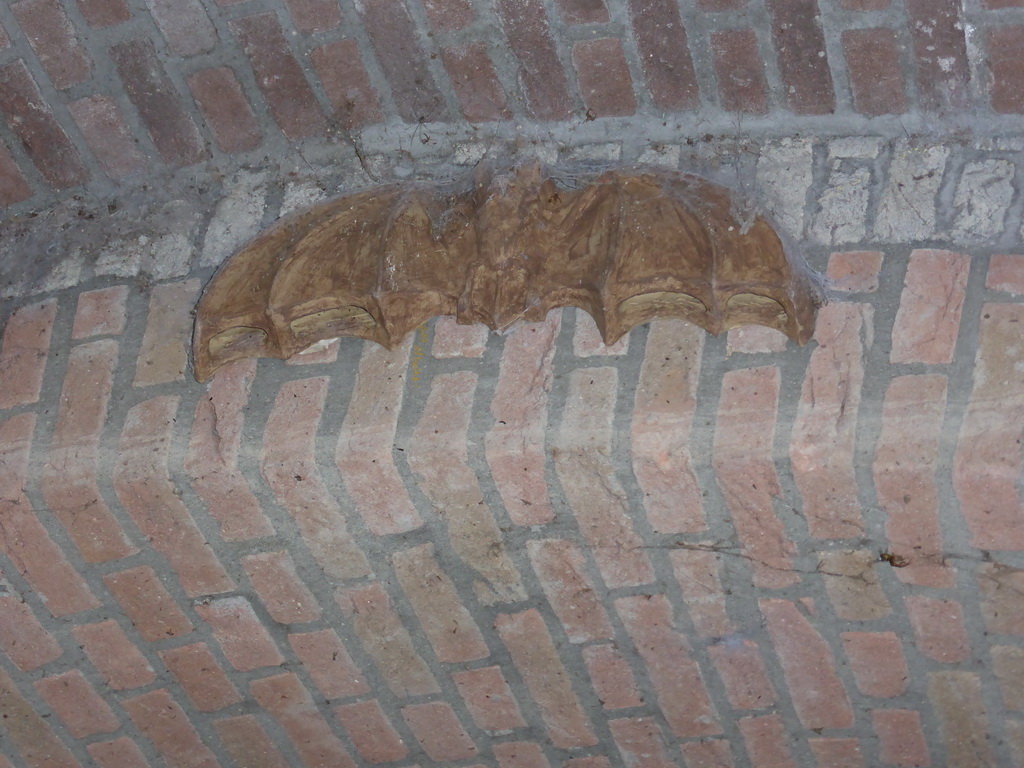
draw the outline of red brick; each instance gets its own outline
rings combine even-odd
[[[122,23],[131,19],[132,15],[125,0],[77,0],[78,6],[89,25],[95,28],[104,28]]]
[[[764,326],[748,325],[730,329],[727,334],[727,356],[737,353],[752,354],[761,354],[776,353],[785,351],[789,343],[788,338],[782,332]]]
[[[368,586],[337,591],[336,599],[344,614],[349,618],[362,645],[373,660],[388,686],[396,696],[405,697],[440,693],[440,687],[424,661],[414,648],[411,637],[383,588],[377,582]]]
[[[1019,342],[1024,320],[1024,304],[987,304],[982,307],[973,388],[959,437],[953,472],[954,485],[960,504],[960,511],[971,534],[971,546],[985,549],[1024,550],[1024,504],[1017,481],[1024,467],[1019,426],[1024,420],[1024,380],[1019,373],[1024,363],[1024,351]]]
[[[879,555],[876,550],[852,550],[844,549],[821,552],[817,569],[824,577],[826,590],[837,617],[847,621],[867,621],[880,619],[892,613],[892,608],[879,581],[878,574]]]
[[[889,29],[873,28],[848,30],[842,32],[842,41],[851,83],[855,108],[863,114],[870,116],[889,114],[901,114],[907,111],[906,90],[900,61],[899,46],[896,31]]]
[[[708,652],[723,682],[728,699],[733,709],[741,710],[768,707],[775,703],[775,691],[769,679],[759,647],[754,641],[747,639],[726,638],[709,647]]]
[[[20,692],[15,682],[4,669],[0,667],[0,711],[2,715],[5,735],[21,754],[26,764],[34,768],[80,768],[80,765],[52,731],[49,725],[33,708]]]
[[[164,663],[171,671],[196,708],[202,712],[213,712],[241,701],[239,693],[205,643],[197,643],[171,649],[161,650],[159,654]]]
[[[725,591],[721,582],[721,554],[715,552],[712,545],[698,545],[691,548],[687,546],[669,553],[669,557],[690,618],[698,635],[705,638],[718,638],[734,632],[735,628],[728,616],[725,598]]]
[[[918,650],[926,656],[936,661],[950,663],[965,661],[970,657],[970,647],[967,639],[962,608],[958,602],[942,600],[919,595],[908,595],[904,599],[908,614],[915,633],[915,644]]]
[[[938,364],[951,362],[957,339],[970,263],[969,255],[935,250],[915,250],[910,257],[899,308],[893,325],[891,363],[923,363]]]
[[[155,679],[155,672],[143,655],[127,636],[118,623],[112,619],[100,622],[75,626],[73,630],[76,639],[81,645],[92,663],[106,679],[108,686],[116,691],[146,686]]]
[[[230,153],[252,150],[259,146],[264,138],[248,100],[237,79],[234,70],[229,67],[212,67],[197,71],[188,77],[189,86],[195,99],[221,150]]]
[[[63,652],[58,642],[41,624],[28,604],[16,596],[0,596],[0,647],[21,671],[28,672],[60,657]]]
[[[118,353],[118,344],[112,340],[102,340],[74,347],[71,351],[61,397],[57,422],[47,463],[42,473],[41,490],[48,506],[68,532],[86,562],[97,563],[125,557],[139,551],[131,543],[106,503],[98,487],[97,474],[100,441],[104,427]]]
[[[149,40],[133,40],[112,46],[109,51],[118,71],[126,93],[138,111],[163,160],[168,164],[187,166],[203,161],[208,154],[198,129],[186,110],[182,97],[168,77],[153,45]]]
[[[980,567],[977,574],[980,594],[982,599],[981,612],[989,632],[1024,636],[1024,571],[997,564],[985,564]]]
[[[518,703],[499,666],[492,666],[452,673],[452,678],[466,703],[467,708],[478,728],[490,731],[506,731],[527,726]]]
[[[835,110],[835,98],[830,67],[827,59],[817,0],[766,0],[772,21],[772,30],[780,71],[786,91],[790,109],[799,114],[829,114]]]
[[[582,649],[583,658],[588,670],[592,684],[600,702],[605,709],[618,709],[642,706],[643,700],[637,688],[634,676],[627,660],[615,644],[588,645]]]
[[[46,181],[58,189],[64,189],[85,183],[89,178],[89,173],[69,138],[53,114],[24,62],[20,59],[0,69],[0,111],[5,112],[10,129],[21,139],[22,145]]]
[[[284,658],[265,627],[260,621],[246,597],[234,596],[196,604],[195,609],[201,618],[210,625],[216,639],[229,663],[238,671],[245,672],[264,667],[277,666],[284,662]]]
[[[187,595],[194,596],[232,591],[235,586],[197,526],[169,474],[170,453],[179,398],[175,396],[163,396],[144,401],[128,411],[121,436],[117,459],[113,472],[114,489],[121,503],[155,550],[165,557],[175,571]]]
[[[672,608],[664,595],[640,595],[621,598],[615,601],[615,607],[625,626],[626,630],[647,666],[649,675],[665,718],[674,734],[681,738],[714,735],[722,732],[714,706],[709,697],[698,666],[691,656],[691,648],[684,634],[675,628]]]
[[[506,96],[485,43],[470,43],[465,45],[444,47],[441,51],[442,59],[453,87],[463,115],[467,121],[475,123],[508,119],[513,115],[507,106]]]
[[[160,689],[120,702],[138,728],[154,745],[170,766],[187,766],[191,768],[219,768],[219,764],[213,754],[205,745],[186,714],[165,689]]]
[[[771,768],[798,768],[789,746],[789,739],[784,725],[779,715],[766,715],[768,716],[743,718],[739,720],[738,725],[753,766],[771,766]]]
[[[500,768],[551,768],[550,763],[545,756],[541,747],[535,742],[517,741],[513,742],[505,742],[494,745],[493,750]]]
[[[887,514],[886,532],[890,542],[889,549],[910,561],[907,566],[897,570],[900,581],[940,588],[953,586],[954,572],[943,563],[944,550],[939,520],[939,490],[936,483],[940,435],[946,404],[947,381],[943,375],[915,375],[894,378],[890,383],[883,406],[882,430],[877,444],[873,472],[876,491],[880,505]]]
[[[69,103],[68,109],[93,152],[109,176],[118,179],[140,172],[146,165],[146,159],[140,150],[120,108],[114,101],[104,95],[94,95]]]
[[[338,3],[333,0],[285,0],[286,4],[296,28],[302,34],[311,34],[336,28],[341,22],[341,15]]]
[[[439,316],[436,320],[434,326],[434,334],[431,350],[432,356],[437,359],[446,359],[462,357],[473,358],[482,357],[486,349],[490,331],[486,326],[480,323],[476,323],[469,325],[459,325],[454,316]]]
[[[845,251],[830,254],[827,270],[827,277],[833,290],[845,292],[873,292],[879,289],[879,272],[881,268],[884,254],[876,251]]]
[[[430,72],[426,57],[417,38],[417,32],[404,4],[397,5],[389,0],[363,0],[358,7],[378,61],[391,87],[392,94],[398,113],[408,123],[444,121],[447,111],[444,100]]]
[[[371,84],[356,41],[352,40],[337,40],[314,49],[311,53],[311,59],[325,93],[335,110],[334,116],[346,130],[353,131],[370,124],[381,122],[384,118],[377,93]]]
[[[561,18],[568,24],[607,23],[610,19],[604,0],[558,0],[557,4]]]
[[[549,602],[562,623],[570,642],[580,643],[613,638],[614,631],[594,585],[586,572],[586,558],[578,547],[571,542],[563,540],[531,540],[526,543],[531,562]]]
[[[485,454],[495,483],[509,517],[517,525],[542,525],[555,519],[546,481],[545,436],[548,424],[547,415],[548,398],[553,382],[552,362],[561,325],[561,312],[550,312],[544,322],[519,325],[505,337],[494,395],[490,405],[493,424],[485,436]]]
[[[567,120],[576,108],[568,90],[568,83],[551,32],[546,10],[540,0],[499,0],[496,6],[511,52],[519,61],[518,79],[526,97],[531,117],[541,121]]]
[[[969,108],[970,98],[969,90],[970,74],[964,27],[960,19],[960,3],[955,0],[908,0],[909,29],[917,62],[916,75],[918,90],[918,103],[923,109],[935,112],[960,112]]]
[[[54,86],[62,90],[89,79],[92,67],[89,55],[78,39],[71,21],[57,0],[21,0],[10,6],[28,41]]]
[[[1024,764],[1024,721],[1007,719],[1005,723],[1006,742],[1013,760],[1018,764]]]
[[[144,640],[151,642],[189,634],[195,628],[163,585],[154,570],[147,565],[105,575],[102,581],[120,605],[125,615],[137,629]]]
[[[138,387],[169,383],[183,379],[188,364],[187,351],[192,332],[192,320],[191,311],[200,290],[200,283],[197,279],[158,285],[152,290],[146,324],[136,368],[134,386]]]
[[[867,696],[882,698],[891,698],[902,695],[908,687],[909,673],[899,636],[892,632],[844,632],[842,636],[843,646],[858,689]]]
[[[1009,646],[996,645],[991,647],[991,653],[994,673],[997,680],[1004,704],[1007,709],[1019,712],[1024,711],[1024,648]]]
[[[32,589],[38,593],[53,616],[62,616],[97,607],[99,603],[82,577],[68,561],[64,554],[48,533],[25,491],[28,480],[29,456],[36,417],[26,412],[0,423],[0,521],[0,547],[15,571],[27,580]]]
[[[983,701],[981,683],[978,675],[969,672],[947,671],[928,673],[928,696],[938,720],[946,748],[947,765],[953,765],[964,768],[978,768],[998,764],[993,749],[992,737],[989,732],[988,718]]]
[[[853,726],[854,716],[846,691],[836,671],[835,658],[827,643],[794,602],[786,600],[759,600],[764,618],[790,692],[795,711],[806,728],[847,728]]]
[[[21,307],[11,315],[4,330],[2,349],[0,353],[0,410],[38,402],[48,355],[53,325],[56,316],[57,304],[56,300],[51,299]]]
[[[1,24],[0,27],[0,48],[6,48],[10,46],[11,42],[9,36]]]
[[[690,437],[696,403],[696,392],[705,332],[682,319],[666,318],[653,321],[650,326],[634,402],[631,441],[633,469],[642,492],[648,521],[656,533],[680,533],[697,532],[706,528],[701,491],[691,466]]]
[[[64,723],[73,738],[80,739],[99,733],[109,733],[117,730],[120,726],[120,722],[108,705],[100,696],[79,670],[75,669],[37,680],[34,685],[39,694]]]
[[[409,466],[418,477],[420,488],[431,502],[446,526],[453,548],[471,575],[477,599],[486,605],[523,599],[525,595],[520,574],[506,550],[502,534],[484,498],[476,474],[469,464],[468,430],[477,381],[477,374],[467,371],[435,376],[421,417],[413,432],[408,454]]]
[[[469,611],[463,604],[454,584],[438,562],[434,554],[434,545],[429,543],[395,552],[391,557],[395,572],[424,632],[432,646],[439,661],[450,663],[465,662],[488,657],[489,650],[477,625]]]
[[[376,535],[403,533],[421,527],[424,523],[410,500],[403,481],[394,464],[395,439],[399,414],[402,408],[403,395],[411,348],[411,338],[391,352],[373,344],[365,344],[348,410],[342,425],[336,450],[336,462],[346,487],[366,525]]]
[[[643,65],[648,90],[656,107],[666,111],[678,111],[692,109],[699,105],[700,97],[696,74],[690,52],[686,29],[680,16],[678,3],[673,0],[630,0],[629,8],[640,59]]]
[[[573,58],[584,103],[590,117],[625,116],[635,114],[637,107],[632,81],[621,42],[618,38],[599,38],[576,43],[573,48]]]
[[[1024,255],[1014,254],[996,254],[991,257],[986,280],[986,289],[1007,292],[1017,295],[1024,295]]]
[[[727,740],[723,739],[703,739],[698,741],[683,742],[680,747],[686,760],[686,768],[735,768],[731,749]]]
[[[289,640],[291,647],[306,669],[317,688],[326,699],[348,698],[369,692],[370,688],[361,672],[356,666],[347,650],[334,630],[326,629],[313,632],[289,634]]]
[[[608,725],[613,738],[626,766],[630,768],[673,768],[676,764],[668,755],[663,737],[655,719],[651,717],[638,717],[609,720]]]
[[[190,56],[211,51],[218,43],[218,36],[200,0],[146,0],[147,5],[156,24],[166,41],[171,52],[180,56]]]
[[[547,725],[552,745],[563,749],[595,745],[598,740],[572,686],[572,682],[539,612],[535,608],[516,614],[498,614],[494,624]]]
[[[1024,60],[1019,54],[1024,45],[1024,25],[1006,25],[988,29],[987,37],[989,52],[989,67],[992,77],[991,93],[992,107],[994,111],[1005,114],[1024,113]]]
[[[769,108],[766,78],[756,36],[752,29],[736,29],[716,32],[711,35],[711,46],[722,108],[727,111],[755,114],[766,114]]]
[[[220,536],[227,541],[239,541],[274,535],[275,531],[238,466],[244,417],[243,412],[249,403],[250,388],[256,372],[256,361],[251,359],[232,363],[220,369],[208,385],[206,395],[198,398],[191,437],[184,465],[192,480],[193,485],[209,512],[221,525]]]
[[[365,556],[348,531],[346,520],[336,499],[320,477],[315,458],[316,431],[324,408],[328,382],[326,378],[313,378],[287,382],[278,393],[264,433],[261,472],[278,500],[292,516],[306,544],[328,577],[339,579],[358,578],[370,574],[370,568]]]
[[[72,339],[79,340],[99,335],[119,335],[124,329],[126,318],[126,303],[128,295],[128,286],[123,285],[83,292],[79,295],[77,308],[72,329]]]
[[[423,0],[423,6],[431,26],[436,30],[455,31],[463,29],[469,25],[475,19],[475,13],[469,0]]]
[[[136,743],[127,737],[122,737],[111,741],[90,743],[86,748],[91,756],[100,768],[150,768],[150,765]]]
[[[851,738],[827,738],[808,738],[808,744],[819,768],[865,768],[865,764],[858,740]]]
[[[629,350],[630,333],[626,333],[618,341],[611,345],[605,345],[600,332],[592,316],[584,310],[576,308],[572,343],[573,354],[578,357],[597,357],[620,356],[627,354]]]
[[[560,427],[555,437],[554,464],[564,492],[584,537],[592,550],[606,586],[611,589],[650,583],[656,579],[641,538],[633,528],[628,497],[616,477],[616,467],[611,458],[614,432],[614,413],[618,387],[618,372],[614,367],[576,369],[569,375],[569,392]]]
[[[359,754],[368,762],[375,764],[401,760],[408,754],[408,750],[400,736],[386,716],[377,699],[335,707],[333,711],[347,731],[352,742]]]
[[[873,727],[879,741],[879,758],[885,765],[906,766],[926,766],[931,764],[926,738],[921,728],[920,717],[918,711],[898,709],[888,710],[876,709],[871,711]]]
[[[250,581],[273,620],[281,624],[293,624],[315,621],[321,616],[321,609],[315,598],[298,574],[293,560],[286,550],[253,554],[241,559]]]
[[[791,558],[796,551],[773,507],[773,499],[782,493],[775,467],[773,443],[780,384],[779,370],[773,366],[729,371],[723,376],[712,460],[734,526],[739,536],[743,555],[751,560],[755,585],[762,588],[783,588],[797,583],[801,578],[793,569]]]
[[[293,743],[299,756],[307,766],[321,766],[335,768],[355,768],[355,763],[339,739],[334,734],[308,692],[294,674],[287,673],[251,681],[250,689],[256,701],[278,721]]]
[[[407,705],[402,710],[403,717],[431,760],[442,762],[469,759],[477,753],[476,747],[464,729],[449,704],[442,702]]]
[[[267,13],[230,20],[229,25],[249,59],[272,115],[286,138],[293,141],[325,133],[326,123],[322,111],[301,67],[293,55],[275,14]]]
[[[257,718],[252,714],[212,721],[221,741],[236,763],[247,768],[288,768],[289,764],[270,738]]]
[[[854,456],[858,413],[864,377],[864,359],[872,337],[873,314],[870,305],[853,303],[836,303],[821,309],[814,336],[817,346],[812,354],[804,380],[797,414],[794,421],[790,452],[796,484],[803,498],[803,512],[811,535],[817,538],[851,538],[861,536],[864,528],[854,468]]]
[[[0,206],[8,206],[29,198],[33,194],[32,190],[6,145],[0,141]]]

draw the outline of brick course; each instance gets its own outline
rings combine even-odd
[[[378,143],[384,158],[397,137],[377,128],[395,119],[413,124],[412,139],[438,149],[471,126],[512,120],[552,124],[567,132],[580,120],[627,117],[654,125],[672,114],[687,122],[722,124],[719,108],[785,125],[789,117],[824,116],[813,130],[844,133],[851,108],[865,118],[893,114],[940,122],[939,131],[959,131],[963,116],[1021,114],[1017,49],[1021,47],[1019,0],[996,0],[965,11],[953,0],[837,0],[836,15],[813,0],[704,0],[684,7],[668,0],[564,0],[541,3],[501,3],[484,15],[466,0],[421,0],[392,7],[368,1],[347,12],[331,0],[278,0],[248,11],[236,0],[208,3],[148,0],[136,9],[120,0],[20,0],[12,5],[15,44],[6,47],[28,57],[5,63],[8,97],[1,107],[29,155],[0,156],[5,184],[0,205],[13,206],[76,187],[105,172],[94,189],[112,191],[127,177],[215,160],[221,167],[200,171],[209,180],[274,153],[281,133],[288,140],[287,161],[304,162],[306,143],[326,150],[340,138],[365,157],[363,142]],[[629,139],[637,144],[648,132],[640,127]],[[121,81],[106,77],[111,59]],[[689,139],[703,134],[679,123]],[[764,31],[749,27],[751,20],[766,24]],[[25,102],[45,105],[26,113]],[[44,183],[36,185],[34,164]]]

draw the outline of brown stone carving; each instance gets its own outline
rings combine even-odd
[[[483,165],[464,181],[450,184],[401,183],[335,199],[281,220],[237,252],[209,283],[198,305],[193,348],[196,379],[204,381],[222,364],[245,357],[288,357],[321,340],[348,335],[370,339],[391,349],[409,332],[434,315],[455,315],[460,323],[480,322],[500,331],[519,321],[540,321],[552,307],[577,306],[591,313],[608,345],[630,329],[657,316],[680,316],[713,333],[751,323],[777,328],[802,345],[811,337],[821,294],[816,276],[787,253],[778,234],[762,216],[741,225],[727,189],[695,176],[653,168],[616,169],[586,177],[558,175],[533,162],[500,171]]]

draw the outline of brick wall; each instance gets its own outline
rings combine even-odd
[[[393,351],[348,338],[290,360],[247,360],[229,365],[202,387],[186,371],[191,309],[202,282],[192,277],[147,286],[120,278],[3,306],[0,360],[0,765],[33,768],[185,766],[255,768],[362,766],[497,768],[861,768],[880,765],[991,768],[1024,764],[1024,516],[1019,479],[1022,475],[1024,254],[901,248],[836,251],[818,247],[808,255],[833,280],[833,302],[822,309],[813,343],[800,349],[776,331],[745,327],[714,338],[678,319],[656,319],[607,349],[588,314],[565,308],[502,336],[445,319],[425,324]]]
[[[182,167],[204,180],[235,169],[295,159],[314,149],[334,160],[385,149],[415,153],[417,142],[451,153],[450,143],[535,125],[557,133],[562,144],[574,144],[573,128],[592,120],[639,143],[649,130],[669,126],[675,137],[699,138],[711,129],[745,135],[924,131],[936,134],[1013,131],[1024,111],[1024,0],[496,0],[364,0],[18,0],[0,5],[0,203],[22,212],[62,196],[108,191],[116,185],[158,179]]]

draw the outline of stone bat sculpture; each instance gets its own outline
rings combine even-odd
[[[592,315],[607,345],[654,316],[679,316],[713,333],[750,323],[774,327],[802,345],[811,338],[821,295],[819,279],[798,259],[790,257],[775,229],[760,215],[744,226],[736,217],[728,189],[693,175],[645,167],[617,169],[568,180],[533,162],[499,170],[483,165],[461,182],[442,184],[406,182],[341,197],[284,218],[236,252],[208,284],[198,305],[193,340],[194,374],[205,382],[219,366],[244,357],[287,358],[319,341],[347,335],[370,339],[390,348],[426,320],[436,315],[455,315],[460,324],[480,322],[501,331],[518,321],[539,321],[554,307],[579,306]]]

